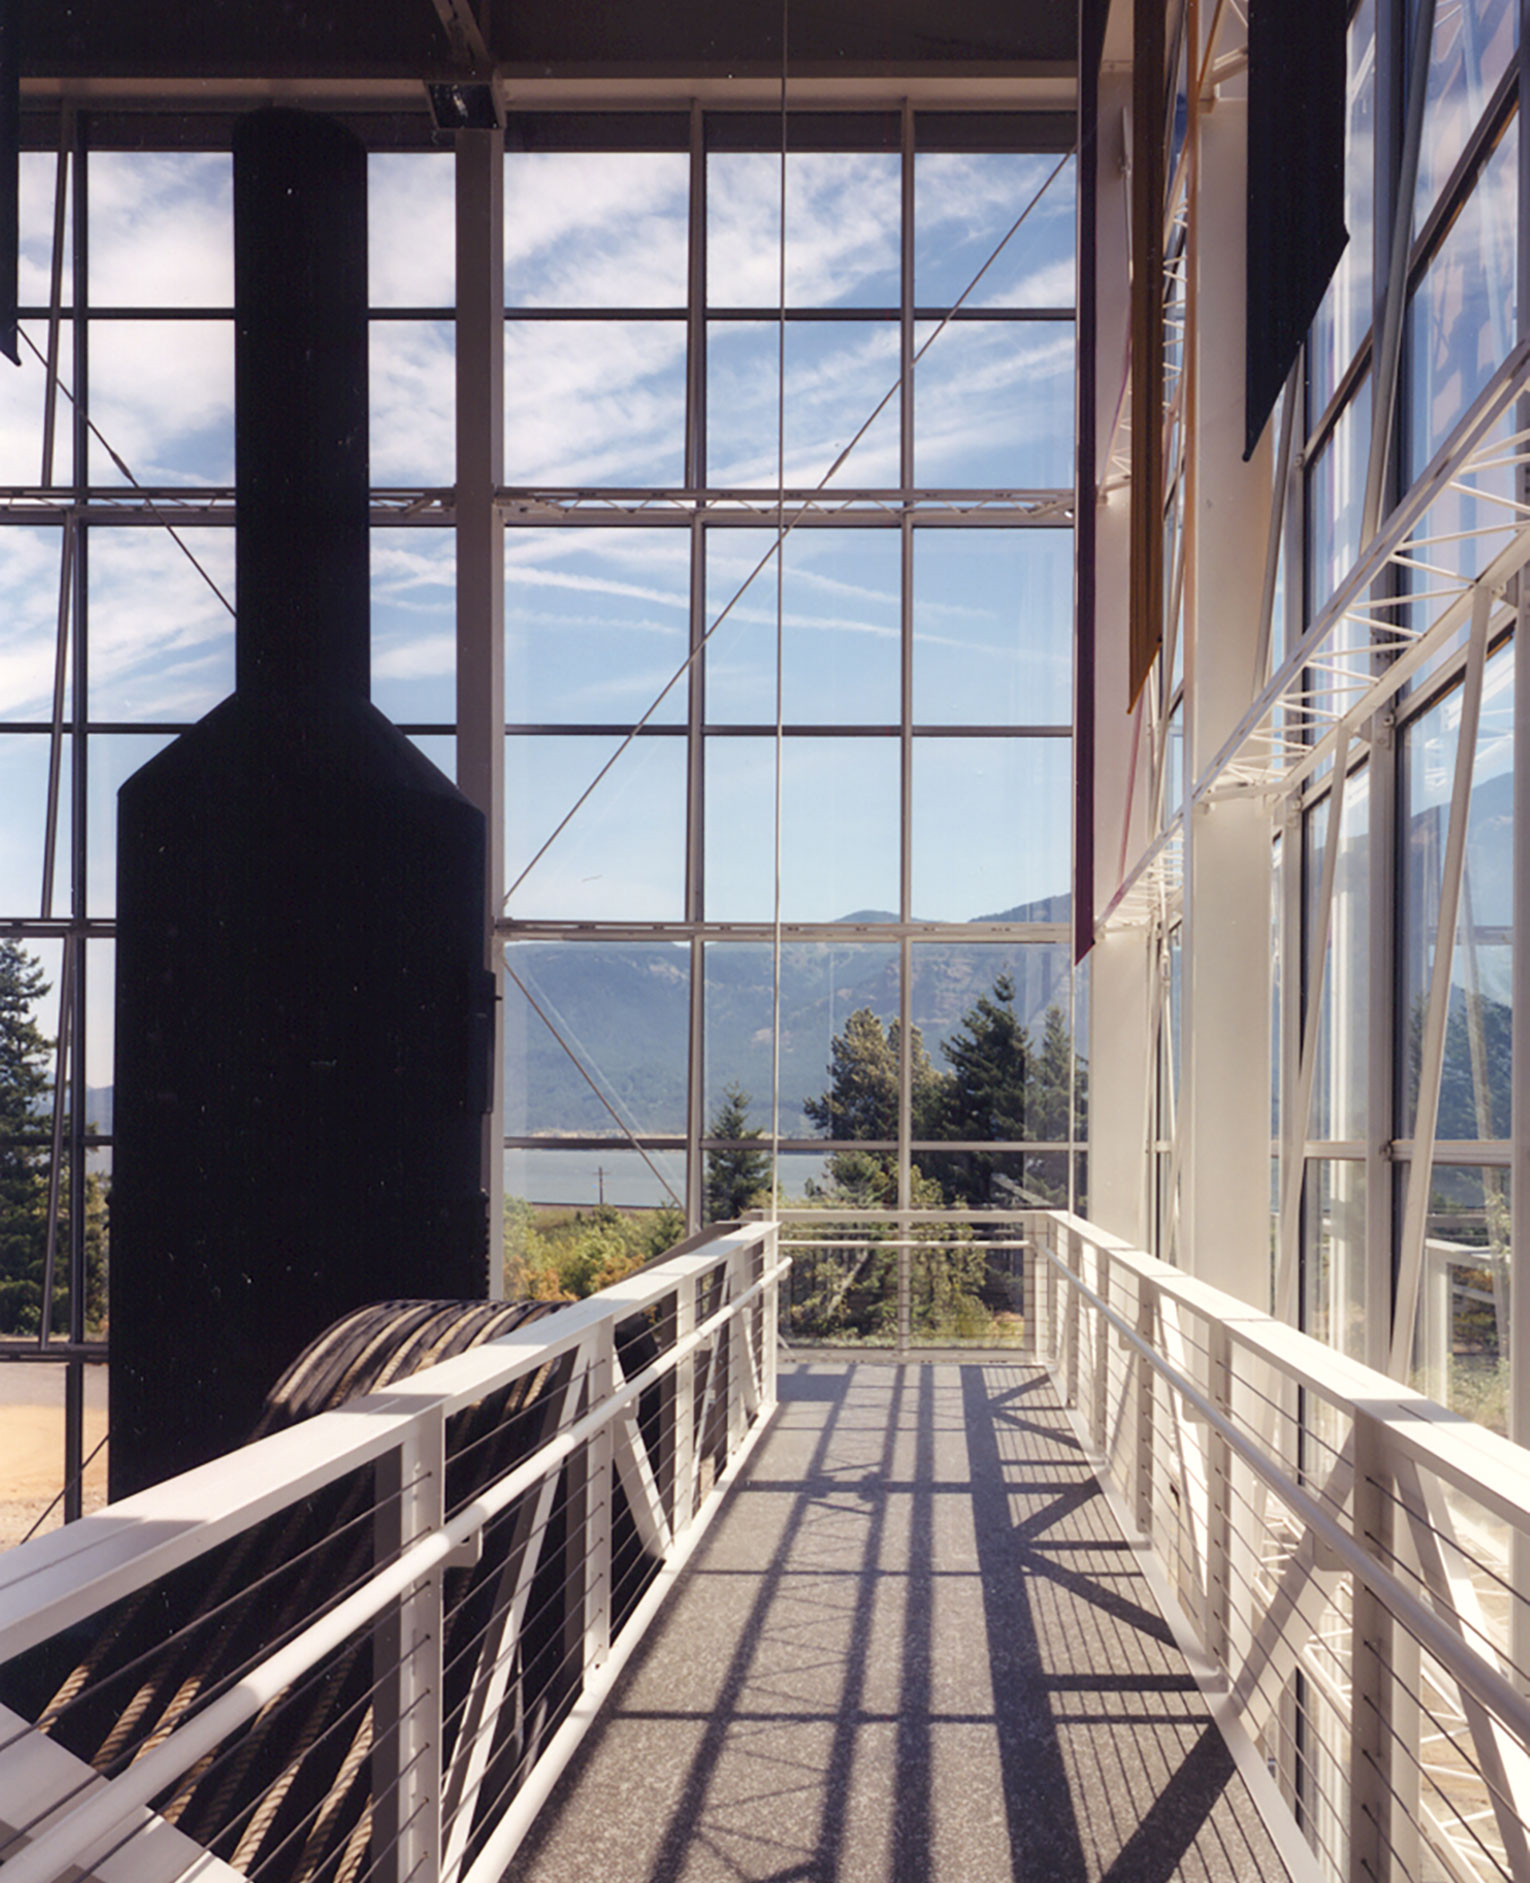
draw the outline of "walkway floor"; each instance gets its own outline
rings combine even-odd
[[[1019,1359],[961,1364],[832,1359],[783,1365],[778,1417],[521,1851],[508,1879],[523,1883],[946,1883],[1284,1879],[1286,1873],[1041,1369]]]

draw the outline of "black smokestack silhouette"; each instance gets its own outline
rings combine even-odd
[[[241,120],[234,138],[239,622],[236,693],[128,781],[120,791],[114,1168],[111,1204],[111,1491],[116,1498],[221,1453],[244,1440],[272,1383],[303,1346],[340,1316],[370,1301],[403,1296],[482,1297],[487,1283],[487,1216],[479,1165],[494,987],[485,970],[484,819],[369,702],[366,153],[337,123],[276,109]]]

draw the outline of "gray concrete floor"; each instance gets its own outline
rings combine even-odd
[[[523,1846],[508,1883],[987,1883],[987,1879],[1128,1883],[1285,1877],[1285,1872],[1039,1366],[990,1356],[980,1363],[801,1360],[783,1368],[778,1418]]]

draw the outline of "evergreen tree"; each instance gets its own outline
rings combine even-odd
[[[48,1172],[47,1122],[42,1110],[51,1086],[50,1045],[33,1019],[33,1005],[50,991],[40,964],[15,942],[0,939],[0,1334],[34,1333],[40,1325],[47,1238]]]
[[[964,1015],[958,1032],[942,1043],[941,1050],[952,1069],[942,1095],[938,1134],[943,1138],[983,1142],[1021,1142],[1039,1135],[1033,1046],[1028,1030],[1015,1011],[1016,988],[1010,975],[1001,972],[990,993],[980,996]],[[1012,1200],[1005,1188],[1003,1156],[990,1152],[969,1152],[931,1160],[932,1174],[939,1178],[951,1206],[1005,1203]]]
[[[704,1204],[707,1223],[736,1220],[770,1187],[770,1158],[764,1150],[749,1148],[741,1141],[761,1139],[762,1133],[748,1124],[750,1095],[735,1084],[729,1084],[708,1125],[708,1137],[734,1141],[732,1148],[707,1151]]]
[[[897,1020],[885,1025],[870,1008],[861,1008],[849,1015],[843,1033],[835,1035],[831,1044],[830,1089],[818,1098],[804,1101],[806,1115],[825,1137],[840,1139],[896,1140],[898,1134],[900,1033]],[[939,1109],[943,1077],[932,1064],[918,1029],[912,1031],[912,1122],[914,1138],[928,1137]]]

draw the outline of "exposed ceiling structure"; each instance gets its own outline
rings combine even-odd
[[[17,0],[24,104],[40,107],[58,97],[105,104],[152,97],[202,110],[255,95],[287,95],[396,110],[418,102],[420,82],[494,76],[505,104],[590,106],[619,82],[627,99],[650,90],[656,104],[725,87],[732,98],[779,83],[785,31],[788,70],[801,102],[883,102],[900,90],[919,94],[930,87],[965,102],[1061,107],[1071,103],[1077,39],[1077,0],[947,0],[937,9],[924,0],[727,0],[674,0],[663,8],[619,0],[335,0],[205,0],[191,9],[173,0]]]

